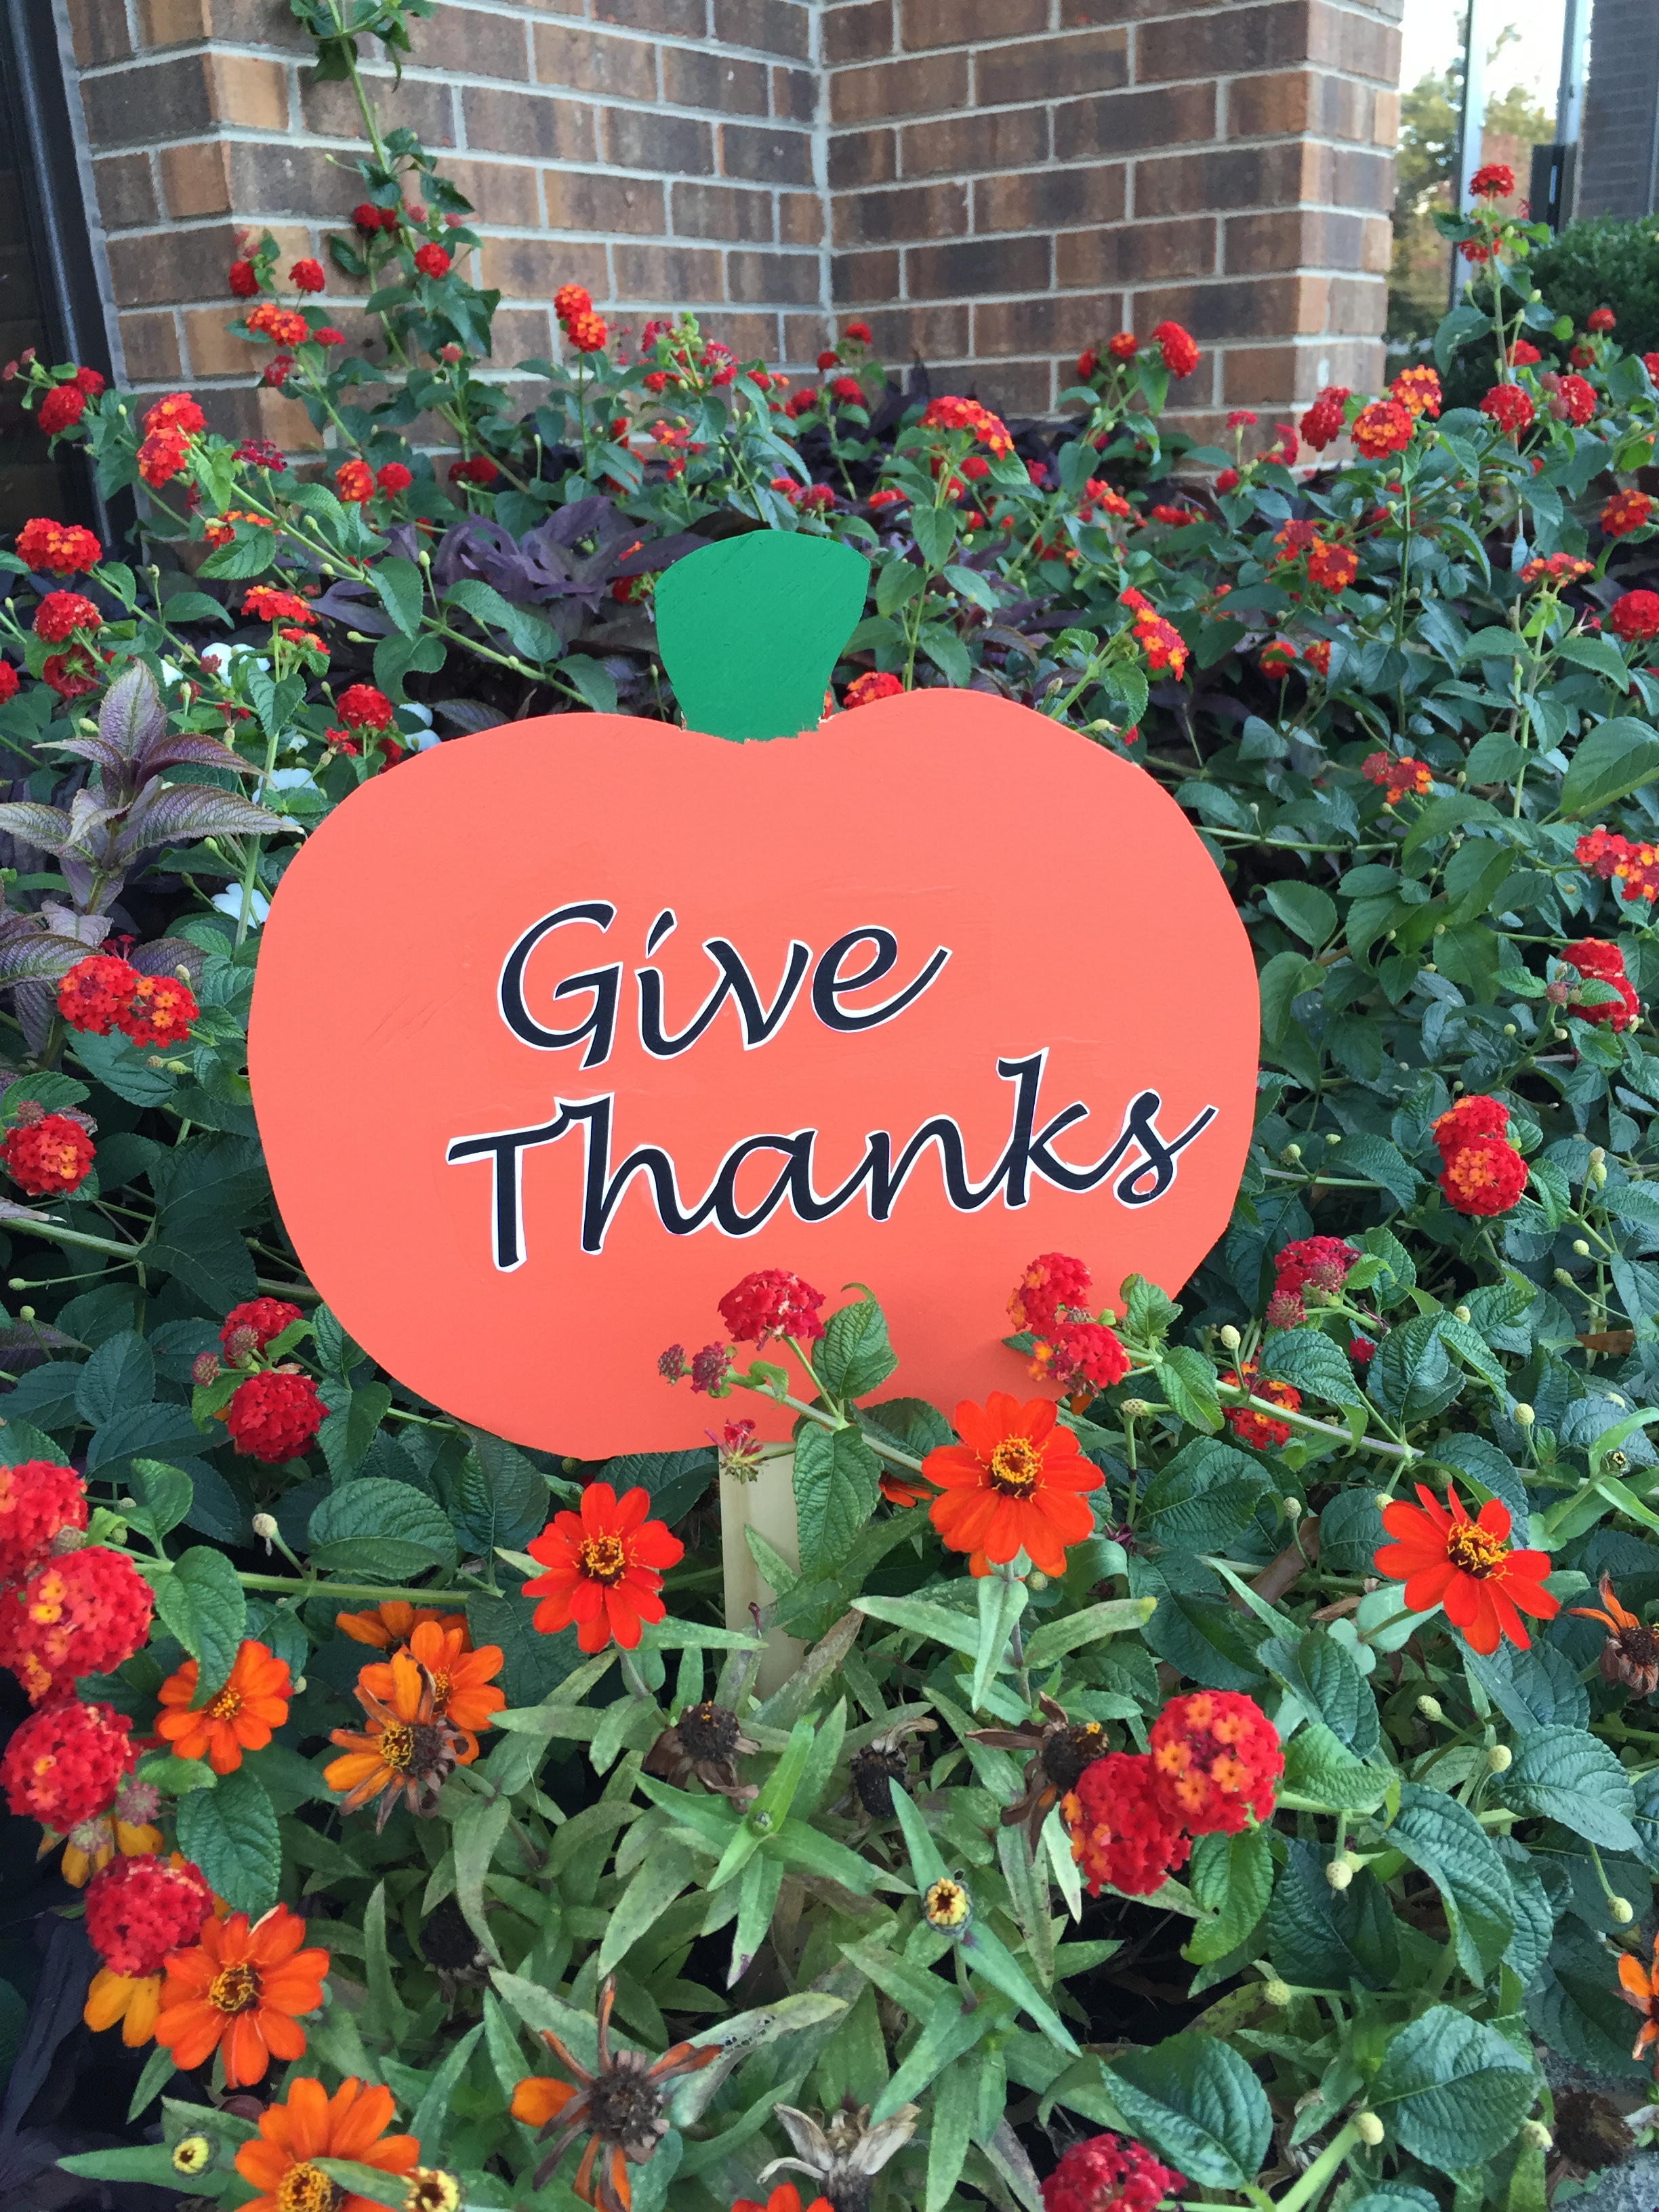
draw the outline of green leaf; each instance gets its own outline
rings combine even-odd
[[[82,1420],[96,1430],[119,1414],[149,1404],[155,1395],[155,1371],[154,1358],[145,1340],[129,1331],[108,1339],[95,1350],[81,1371],[76,1392],[76,1407]]]
[[[193,1791],[178,1801],[176,1817],[179,1849],[199,1867],[214,1889],[235,1909],[258,1918],[276,1902],[283,1858],[276,1817],[265,1790],[244,1768],[220,1778],[216,1788]]]
[[[1629,1778],[1612,1750],[1583,1729],[1551,1725],[1535,1729],[1516,1747],[1513,1763],[1501,1783],[1505,1801],[1520,1810],[1553,1820],[1598,1846],[1637,1852],[1639,1841],[1632,1822],[1634,1799]]]
[[[603,1976],[622,1962],[634,1944],[650,1930],[692,1880],[694,1871],[691,1853],[680,1844],[665,1842],[657,1844],[639,1866],[613,1907],[599,1948],[598,1971]]]
[[[1223,1417],[1216,1387],[1216,1370],[1197,1348],[1187,1346],[1164,1346],[1156,1353],[1157,1387],[1185,1425],[1212,1435],[1221,1428]]]
[[[1225,1957],[1249,1936],[1266,1911],[1273,1886],[1273,1863],[1267,1831],[1256,1826],[1232,1836],[1213,1833],[1199,1837],[1193,1846],[1188,1883],[1196,1901],[1217,1917],[1212,1923],[1200,1923],[1189,1942],[1187,1954],[1194,1963],[1208,1963]]]
[[[450,2118],[451,2100],[484,2028],[482,2021],[472,2027],[448,2049],[408,2124],[420,2143],[420,2162],[428,2167],[440,2165],[445,2130]],[[405,2177],[404,2185],[406,2196],[409,2185]]]
[[[1048,1668],[1058,1659],[1095,1641],[1120,1633],[1132,1632],[1144,1626],[1154,1609],[1155,1601],[1139,1597],[1103,1601],[1064,1617],[1048,1620],[1032,1633],[1026,1644],[1025,1657],[1028,1669],[1034,1671]]]
[[[911,515],[911,529],[917,546],[931,570],[940,570],[948,561],[957,537],[957,520],[955,511],[947,506],[915,506]]]
[[[1399,1973],[1399,1930],[1389,1893],[1370,1869],[1363,1868],[1346,1891],[1334,1891],[1325,1878],[1325,1853],[1298,1838],[1287,1842],[1287,1863],[1276,1884],[1267,1917],[1267,1952],[1280,1976],[1291,1984],[1346,1993],[1354,1983],[1374,1991],[1393,1988]]]
[[[1315,949],[1326,944],[1334,933],[1338,917],[1335,902],[1327,892],[1310,884],[1291,880],[1269,884],[1262,895],[1272,911],[1289,930]]]
[[[1188,1443],[1146,1486],[1141,1511],[1148,1531],[1161,1547],[1188,1554],[1226,1551],[1234,1539],[1252,1524],[1272,1486],[1262,1465],[1228,1445],[1200,1438]]]
[[[815,1423],[805,1427],[796,1443],[793,1474],[802,1571],[806,1579],[833,1573],[848,1555],[878,1502],[880,1462],[855,1428],[826,1431]]]
[[[879,1387],[896,1366],[881,1306],[868,1296],[833,1313],[825,1326],[823,1338],[814,1356],[813,1364],[828,1394],[839,1400],[854,1400]]]
[[[1312,1721],[1297,1731],[1285,1749],[1285,1789],[1316,1800],[1334,1810],[1369,1811],[1380,1805],[1390,1785],[1390,1772],[1358,1759],[1322,1722]]]
[[[1270,1043],[1281,1043],[1290,1026],[1293,1000],[1304,991],[1319,987],[1325,981],[1325,970],[1316,963],[1292,950],[1276,954],[1264,967],[1258,979],[1261,1009],[1262,1034]]]
[[[1659,774],[1659,738],[1644,723],[1620,717],[1603,723],[1578,743],[1562,784],[1559,811],[1568,820],[1590,814],[1632,793]]]
[[[1265,1376],[1289,1382],[1304,1395],[1313,1395],[1334,1406],[1363,1407],[1366,1402],[1356,1382],[1350,1361],[1342,1350],[1318,1328],[1302,1328],[1267,1336],[1261,1355],[1261,1371]]]
[[[1389,1841],[1432,1880],[1440,1892],[1462,1971],[1478,1988],[1489,1978],[1515,1935],[1516,1901],[1508,1874],[1494,1845],[1473,1814],[1455,1799],[1443,1793],[1407,1783],[1401,1787],[1400,1810],[1387,1832]]]
[[[856,1600],[856,1609],[869,1618],[935,1641],[972,1657],[977,1655],[979,1638],[974,1621],[968,1614],[923,1598],[887,1597],[862,1594]]]
[[[73,1041],[76,1057],[92,1077],[127,1103],[142,1107],[154,1106],[171,1097],[177,1086],[177,1078],[164,1068],[151,1067],[148,1055],[141,1052],[126,1036],[115,1033],[104,1036],[88,1032],[76,1034]]]
[[[309,1522],[308,1544],[311,1563],[324,1570],[397,1584],[434,1566],[453,1567],[458,1555],[454,1530],[441,1508],[412,1485],[380,1476],[346,1482],[319,1504]]]
[[[561,675],[574,687],[590,709],[595,713],[615,714],[617,707],[617,682],[603,664],[586,655],[574,654],[566,659],[561,667]]]
[[[1273,2115],[1266,2094],[1243,2057],[1224,2042],[1190,2029],[1146,2050],[1130,2051],[1102,2071],[1103,2084],[1136,2136],[1146,2139],[1199,2186],[1242,2191],[1252,2184],[1265,2159],[1272,2134]]]
[[[374,563],[371,571],[372,580],[385,609],[404,635],[412,639],[419,635],[424,596],[424,580],[416,564],[393,556]]]
[[[1434,2172],[1463,2171],[1492,2157],[1512,2139],[1541,2086],[1535,2067],[1496,2030],[1443,2004],[1435,2007],[1403,2027],[1389,2044],[1372,2087],[1370,2105],[1389,2124],[1401,2147]]]
[[[450,1500],[450,1516],[459,1545],[470,1554],[492,1555],[498,1545],[518,1549],[546,1524],[550,1512],[548,1486],[533,1462],[511,1444],[483,1431],[469,1429],[473,1446],[463,1463]]]
[[[158,1576],[155,1589],[155,1609],[166,1626],[198,1665],[198,1702],[217,1691],[227,1679],[245,1633],[247,1602],[236,1571],[223,1553],[205,1545],[187,1549],[175,1563],[173,1573]]]
[[[192,1504],[193,1487],[191,1477],[181,1470],[161,1462],[135,1457],[128,1477],[133,1492],[149,1517],[151,1528],[158,1540],[185,1520]]]
[[[972,1708],[980,1710],[990,1683],[1007,1650],[1010,1636],[1029,1602],[1029,1593],[1024,1580],[992,1572],[979,1577],[976,1589],[979,1634],[971,1692]]]

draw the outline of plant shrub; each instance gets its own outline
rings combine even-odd
[[[1653,1422],[1659,1418],[1659,1055],[1648,1052],[1659,880],[1659,592],[1652,589],[1654,366],[1586,324],[1563,371],[1528,357],[1557,313],[1516,270],[1536,236],[1487,209],[1455,230],[1487,276],[1437,341],[1485,361],[1475,406],[1449,410],[1426,364],[1376,398],[1331,391],[1263,449],[1241,415],[1225,451],[1164,434],[1158,412],[1196,350],[1176,325],[1090,347],[1060,428],[1008,426],[966,395],[895,389],[854,323],[799,389],[676,320],[625,349],[574,285],[526,416],[485,375],[494,296],[471,285],[468,208],[410,134],[377,131],[334,270],[374,286],[362,351],[338,334],[319,264],[282,272],[272,240],[246,240],[227,289],[332,445],[319,463],[215,435],[187,392],[137,409],[70,365],[15,364],[44,434],[87,446],[106,484],[147,487],[137,559],[38,517],[3,562],[10,905],[1,920],[8,1264],[0,1606],[16,1718],[0,1778],[51,1906],[90,1932],[100,2128],[125,2053],[129,2141],[69,2156],[73,2173],[267,2208],[562,2202],[705,2212],[754,2205],[1151,2207],[1164,2200],[1527,2206],[1618,2142],[1562,2114],[1539,2050],[1639,2086],[1655,2028],[1650,1913],[1659,1856]],[[703,1314],[664,1314],[661,1370],[616,1385],[708,1395],[713,1449],[580,1465],[471,1431],[376,1371],[303,1279],[271,1206],[246,1080],[246,1015],[264,907],[299,837],[411,749],[535,709],[673,712],[651,630],[652,578],[711,535],[741,527],[837,532],[871,557],[870,600],[837,676],[842,710],[920,684],[987,687],[1032,704],[1157,775],[1200,826],[1261,957],[1260,1119],[1231,1228],[1179,1299],[1081,1253],[1035,1257],[976,1407],[883,1395],[895,1362],[878,1305],[769,1270]],[[803,1558],[757,1552],[801,1666],[757,1698],[758,1635],[720,1622],[716,1473],[765,1479],[747,1395],[795,1402]],[[296,0],[327,73],[356,82],[356,50],[331,8]],[[78,2009],[43,1980],[27,2048],[50,2055]],[[352,20],[398,47],[425,7],[389,0]]]

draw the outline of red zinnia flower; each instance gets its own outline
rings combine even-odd
[[[258,2136],[243,2142],[234,2155],[237,2174],[261,2192],[246,2203],[243,2212],[378,2212],[374,2199],[339,2189],[314,2161],[324,2157],[349,2160],[387,2174],[412,2175],[421,2153],[415,2136],[384,2134],[395,2115],[391,2091],[349,2075],[330,2098],[318,2080],[301,2076],[292,2082],[284,2102],[270,2106],[260,2114]]]
[[[983,1407],[964,1401],[956,1408],[955,1425],[963,1443],[937,1448],[927,1455],[921,1472],[944,1492],[930,1506],[930,1517],[947,1547],[970,1554],[970,1571],[981,1575],[990,1565],[1007,1565],[1023,1550],[1038,1570],[1052,1576],[1064,1575],[1066,1547],[1081,1541],[1092,1531],[1092,1516],[1083,1496],[1101,1486],[1102,1474],[1079,1452],[1073,1432],[1057,1425],[1054,1405],[1042,1399],[1021,1403],[1006,1393],[993,1392]]]
[[[1502,430],[1511,436],[1517,436],[1532,424],[1534,415],[1534,404],[1528,393],[1516,383],[1506,382],[1491,387],[1480,402],[1480,410]]]
[[[1418,1484],[1419,1506],[1397,1499],[1383,1507],[1383,1526],[1395,1542],[1379,1548],[1373,1559],[1377,1574],[1405,1583],[1405,1603],[1412,1612],[1427,1612],[1438,1604],[1475,1651],[1491,1656],[1503,1638],[1525,1650],[1530,1642],[1520,1611],[1546,1621],[1558,1614],[1560,1601],[1540,1586],[1553,1567],[1549,1554],[1537,1550],[1510,1551],[1507,1546],[1512,1520],[1508,1508],[1497,1499],[1487,1501],[1471,1522],[1454,1486],[1449,1486],[1443,1507],[1427,1486]]]
[[[101,626],[101,617],[95,605],[82,594],[56,589],[47,593],[38,605],[33,623],[33,632],[47,644],[63,644],[78,630],[94,631]]]
[[[21,1682],[34,1705],[68,1692],[80,1675],[111,1673],[141,1649],[148,1636],[155,1603],[150,1587],[125,1555],[95,1545],[46,1559],[21,1586],[0,1595],[0,1661]]]
[[[1278,1731],[1249,1696],[1224,1691],[1202,1691],[1170,1699],[1151,1729],[1150,1747],[1159,1798],[1167,1813],[1194,1834],[1242,1832],[1249,1816],[1262,1822],[1273,1816],[1275,1784],[1285,1765]]]
[[[848,684],[843,697],[843,706],[848,708],[859,708],[888,697],[901,695],[903,690],[902,680],[894,672],[880,671],[868,671],[856,678]]]
[[[1179,2194],[1188,2186],[1184,2176],[1162,2165],[1143,2144],[1106,2132],[1067,2147],[1056,2168],[1041,2185],[1044,2212],[1152,2212],[1168,2196]]]
[[[1659,635],[1659,595],[1646,589],[1625,593],[1613,605],[1607,620],[1618,635],[1628,642],[1647,641]]]
[[[15,1729],[0,1760],[0,1780],[11,1811],[61,1833],[108,1810],[135,1762],[136,1750],[130,1739],[132,1720],[105,1704],[73,1701],[33,1712]]]
[[[1179,324],[1166,320],[1157,325],[1151,334],[1152,342],[1158,344],[1166,369],[1176,379],[1183,379],[1194,372],[1200,359],[1199,349],[1190,334]]]
[[[27,520],[16,538],[15,551],[32,570],[46,570],[58,575],[88,572],[101,557],[102,547],[94,532],[79,526],[68,526],[38,516]]]
[[[1510,1210],[1525,1190],[1528,1178],[1526,1162],[1519,1152],[1500,1137],[1475,1138],[1449,1154],[1439,1179],[1441,1188],[1454,1208],[1471,1216],[1489,1217]]]
[[[1152,1759],[1149,1755],[1110,1752],[1087,1763],[1073,1790],[1061,1800],[1061,1817],[1070,1836],[1073,1858],[1081,1869],[1091,1896],[1098,1896],[1103,1885],[1134,1897],[1152,1895],[1188,1857],[1191,1845],[1178,1820],[1172,1819],[1160,1802]]]
[[[222,1415],[238,1453],[272,1464],[283,1462],[306,1450],[320,1427],[327,1412],[308,1376],[278,1370],[255,1373],[238,1387]]]
[[[823,1335],[823,1328],[817,1316],[824,1297],[793,1272],[769,1268],[750,1273],[719,1301],[718,1310],[734,1341],[763,1345],[771,1336],[787,1337],[808,1343]]]
[[[650,1498],[643,1486],[629,1489],[619,1501],[610,1484],[599,1481],[584,1488],[580,1512],[562,1511],[526,1548],[548,1571],[523,1584],[525,1595],[538,1598],[532,1625],[550,1635],[575,1622],[580,1649],[596,1653],[613,1640],[625,1650],[638,1646],[642,1623],[660,1621],[666,1610],[659,1594],[663,1572],[682,1559],[684,1548],[662,1522],[648,1518]]]
[[[85,1481],[71,1467],[37,1459],[0,1468],[0,1583],[21,1583],[50,1553],[55,1538],[62,1529],[85,1530],[88,1521]]]
[[[32,1196],[53,1195],[75,1190],[86,1179],[94,1159],[94,1146],[82,1122],[63,1113],[40,1114],[37,1106],[33,1118],[21,1118],[0,1142],[0,1161],[20,1187]]]

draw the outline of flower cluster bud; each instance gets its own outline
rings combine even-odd
[[[1239,1331],[1232,1324],[1225,1324],[1219,1331],[1220,1342],[1228,1352],[1234,1352],[1239,1349],[1242,1340]]]
[[[1553,2148],[1554,2139],[1551,2131],[1540,2120],[1530,2118],[1522,2124],[1520,2132],[1522,2142],[1528,2147],[1547,2153]]]
[[[1353,2115],[1352,2124],[1362,2142],[1371,2148],[1380,2146],[1384,2140],[1385,2130],[1382,2120],[1375,2112],[1368,2110]]]
[[[1621,1896],[1613,1895],[1607,1898],[1607,1906],[1610,1916],[1618,1923],[1622,1925],[1630,1923],[1635,1917],[1634,1908],[1629,1901]]]
[[[1516,1425],[1523,1429],[1529,1429],[1534,1424],[1536,1417],[1534,1410],[1528,1403],[1517,1402],[1512,1409],[1512,1419]]]
[[[1292,1991],[1285,1983],[1273,1977],[1263,1984],[1261,1994],[1266,2002],[1277,2008],[1285,2008],[1292,2001]]]
[[[1443,1708],[1438,1700],[1431,1695],[1425,1694],[1419,1697],[1416,1702],[1417,1711],[1424,1718],[1432,1723],[1444,1722],[1445,1717]]]
[[[1508,1745],[1494,1744],[1487,1747],[1486,1762],[1489,1771],[1495,1774],[1506,1772],[1513,1763],[1513,1753]]]
[[[1345,1854],[1334,1858],[1327,1864],[1324,1870],[1327,1882],[1335,1892],[1344,1892],[1352,1882],[1355,1869]]]

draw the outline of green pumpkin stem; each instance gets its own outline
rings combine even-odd
[[[714,542],[665,569],[655,590],[659,649],[688,727],[736,741],[793,736],[817,727],[836,659],[863,613],[869,572],[867,561],[844,544],[826,538],[760,530]]]

